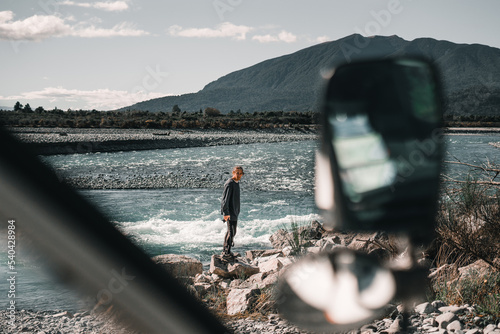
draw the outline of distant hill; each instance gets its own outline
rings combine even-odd
[[[226,75],[208,84],[200,92],[174,96],[168,96],[141,102],[119,110],[171,111],[174,105],[178,105],[182,110],[195,111],[209,107],[214,107],[226,113],[231,110],[244,112],[285,110],[307,111],[316,109],[318,99],[322,91],[321,72],[340,64],[365,58],[401,56],[422,56],[432,60],[440,71],[443,81],[446,113],[454,115],[496,115],[500,110],[500,49],[477,44],[459,44],[427,38],[423,38],[407,41],[397,36],[382,37],[378,36],[366,38],[356,34],[334,41],[320,44],[286,55],[264,61],[252,66]]]

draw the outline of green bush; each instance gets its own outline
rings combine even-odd
[[[486,317],[492,321],[496,321],[500,320],[500,272],[493,271],[485,275],[481,275],[477,272],[471,272],[467,278],[461,280],[445,275],[433,281],[432,288],[433,293],[432,299],[439,299],[450,305],[463,305],[465,304],[474,305],[477,315]]]

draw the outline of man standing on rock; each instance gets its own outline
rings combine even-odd
[[[232,172],[232,178],[228,179],[224,186],[224,189],[221,202],[221,214],[223,215],[223,219],[227,225],[227,230],[224,240],[222,256],[225,257],[232,257],[231,248],[234,244],[233,240],[236,233],[238,216],[240,211],[240,193],[239,182],[244,174],[242,166],[235,166]]]

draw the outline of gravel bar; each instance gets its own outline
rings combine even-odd
[[[291,141],[312,140],[317,139],[317,129],[296,129],[288,128],[253,130],[215,130],[211,129],[203,130],[199,129],[193,130],[123,129],[92,128],[88,129],[63,128],[11,128],[10,131],[23,142],[32,144],[39,155],[47,155],[104,152],[162,149],[227,145],[234,145],[256,143],[265,143]]]

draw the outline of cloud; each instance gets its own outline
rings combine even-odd
[[[213,28],[184,28],[178,25],[173,25],[169,27],[167,31],[171,36],[195,38],[227,38],[229,37],[238,40],[245,40],[248,34],[253,31],[260,30],[267,30],[274,27],[267,27],[257,28],[241,25],[235,25],[229,22],[225,22]],[[292,33],[283,30],[277,34],[265,34],[255,35],[250,39],[263,43],[279,42],[292,43],[296,42],[298,38]]]
[[[38,41],[50,37],[56,37],[71,34],[72,30],[70,26],[65,23],[63,19],[55,16],[51,16],[35,15],[23,20],[16,21],[12,21],[14,15],[12,11],[4,11],[0,13],[0,39],[9,40],[33,40]]]
[[[132,92],[120,90],[101,89],[91,90],[86,90],[68,89],[61,87],[48,87],[41,90],[22,93],[14,96],[0,96],[1,103],[7,104],[11,101],[26,101],[34,107],[35,103],[30,103],[30,101],[38,100],[47,101],[55,105],[84,105],[83,109],[111,110],[134,104],[143,101],[166,96],[166,93],[148,92],[144,90]]]
[[[124,22],[116,25],[112,29],[96,28],[95,26],[91,26],[74,30],[71,35],[74,36],[89,38],[102,37],[115,37],[119,36],[124,37],[128,36],[131,37],[136,37],[140,36],[149,35],[149,33],[143,30],[136,29],[134,25],[129,23]]]
[[[265,35],[254,35],[252,38],[252,40],[256,40],[262,43],[278,42],[278,38],[275,36],[269,35],[271,34],[267,34]]]
[[[123,11],[128,9],[129,7],[126,1],[117,1],[109,2],[111,1],[97,2],[92,2],[94,3],[86,2],[78,2],[66,0],[58,4],[61,4],[59,5],[75,6],[87,8],[91,8],[103,10],[108,11]]]
[[[187,28],[185,29],[178,25],[173,25],[168,29],[168,33],[172,36],[204,38],[224,38],[229,37],[233,38],[237,40],[246,40],[246,34],[250,32],[253,28],[247,26],[241,25],[235,25],[229,22],[225,22],[218,25],[215,29],[209,28]]]
[[[288,43],[293,43],[297,41],[297,36],[289,32],[287,32],[283,30],[278,35],[279,40]]]
[[[314,41],[318,43],[322,43],[327,42],[331,40],[329,36],[323,35],[325,36],[320,36],[315,39]]]
[[[297,41],[297,36],[291,33],[284,30],[282,30],[279,34],[275,35],[268,34],[264,35],[254,35],[251,40],[256,40],[262,43],[280,42],[293,43]]]
[[[0,40],[8,40],[17,41],[21,40],[32,41],[40,41],[52,37],[59,37],[70,36],[90,38],[99,37],[131,36],[134,37],[138,36],[149,35],[146,31],[136,29],[131,23],[121,23],[116,25],[110,29],[100,28],[93,25],[87,25],[82,23],[74,25],[70,25],[65,21],[74,21],[72,17],[67,18],[66,20],[54,15],[34,15],[23,20],[13,21],[14,15],[12,11],[4,11],[0,13]]]

